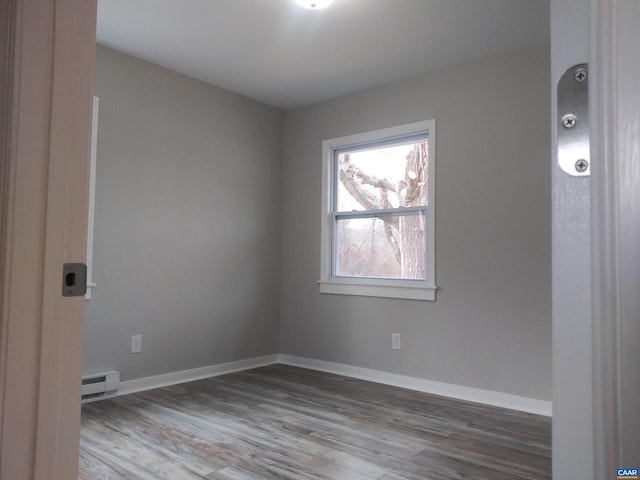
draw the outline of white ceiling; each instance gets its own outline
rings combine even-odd
[[[337,0],[326,10],[311,10],[300,7],[294,0],[98,0],[98,19],[97,38],[99,43],[280,108],[289,108],[308,104],[480,58],[499,54],[549,42],[549,0]]]

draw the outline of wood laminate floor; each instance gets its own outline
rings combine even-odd
[[[542,480],[551,478],[550,425],[549,418],[430,395],[349,378],[282,365],[281,364],[87,404],[83,407],[79,479],[176,480],[206,479],[213,480],[329,479],[334,480],[439,480],[462,479],[487,480]]]

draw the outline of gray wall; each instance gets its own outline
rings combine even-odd
[[[551,400],[551,306],[549,76],[549,55],[548,46],[450,69],[419,78],[377,88],[285,113],[282,200],[282,298],[279,340],[281,352],[545,400]],[[435,302],[318,294],[320,249],[321,141],[330,138],[432,118],[436,119],[436,276],[441,289]],[[391,332],[403,333],[403,350],[391,351]]]
[[[97,284],[92,300],[86,302],[85,351],[85,372],[119,369],[124,380],[276,353],[279,311],[281,153],[282,113],[275,109],[112,50],[98,46],[94,90],[100,101],[96,206],[94,279]],[[130,335],[143,334],[143,354],[130,355]]]
[[[539,48],[454,68],[283,113],[275,109],[103,47],[98,47],[95,91],[100,98],[94,274],[98,285],[86,309],[85,372],[119,369],[125,380],[280,352],[545,400],[551,399],[551,358],[549,64],[548,48]],[[435,117],[437,135],[436,222],[437,302],[319,294],[321,140]],[[130,355],[130,335],[143,334],[143,354]],[[395,331],[403,334],[403,350],[392,352],[390,336]]]

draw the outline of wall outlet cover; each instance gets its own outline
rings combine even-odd
[[[139,334],[137,335],[133,335],[131,338],[131,353],[140,353],[142,350],[142,342],[141,335]]]

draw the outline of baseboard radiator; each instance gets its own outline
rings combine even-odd
[[[120,376],[118,371],[111,371],[102,373],[83,376],[82,380],[81,397],[83,403],[94,401],[114,396],[118,391],[120,380]]]

